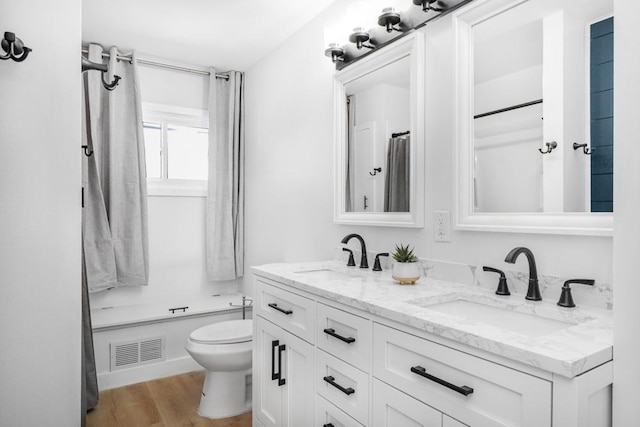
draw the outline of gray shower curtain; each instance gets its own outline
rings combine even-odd
[[[146,285],[148,281],[148,260],[146,178],[142,121],[135,55],[131,63],[117,60],[118,51],[115,47],[110,50],[108,81],[112,81],[114,73],[123,78],[114,91],[108,91],[103,87],[101,74],[98,70],[84,73],[84,91],[85,119],[82,124],[83,143],[93,153],[89,156],[83,155],[82,176],[83,180],[84,206],[82,213],[82,232],[83,248],[82,257],[82,358],[81,421],[85,425],[85,413],[99,403],[88,293],[128,285]],[[88,59],[97,63],[102,63],[102,46],[91,44],[89,48]]]
[[[234,71],[224,73],[230,77],[226,79],[216,78],[216,70],[211,68],[209,100],[209,172],[206,211],[206,253],[208,278],[213,281],[232,280],[243,276],[244,270],[244,102],[243,73]]]
[[[84,142],[93,153],[90,157],[83,156],[83,183],[85,199],[83,214],[83,240],[88,288],[89,293],[124,286],[148,284],[148,246],[146,172],[140,93],[138,83],[135,53],[131,62],[117,60],[118,50],[112,46],[109,61],[109,81],[115,73],[123,78],[113,92],[103,88],[101,73],[97,71],[85,72],[85,102],[86,120],[83,134]],[[88,58],[94,62],[102,63],[102,46],[90,44]]]
[[[396,137],[389,140],[387,156],[387,162],[385,180],[384,212],[409,212],[410,206],[410,139],[408,135],[406,136]]]
[[[354,149],[354,133],[356,105],[356,100],[355,95],[350,95],[346,97],[346,108],[347,112],[346,117],[346,162],[345,185],[345,212],[354,212],[353,206],[354,184],[355,180],[354,173],[354,168],[351,166],[355,156]]]

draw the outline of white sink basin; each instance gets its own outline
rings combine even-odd
[[[451,301],[429,305],[425,304],[417,304],[427,309],[466,319],[467,320],[523,334],[532,337],[537,337],[546,335],[575,325],[576,323],[529,314],[519,312],[486,304],[468,301],[463,299],[457,299]]]
[[[296,271],[295,274],[301,275],[307,277],[311,277],[315,279],[324,280],[347,280],[352,279],[359,276],[352,274],[345,273],[332,270],[328,269],[316,269],[314,270]]]

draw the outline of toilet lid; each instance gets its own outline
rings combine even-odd
[[[252,321],[248,319],[246,320],[236,320],[220,322],[205,326],[197,329],[190,334],[190,339],[195,342],[210,344],[222,344],[237,343],[251,341],[252,337]]]

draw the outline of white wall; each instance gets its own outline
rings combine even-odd
[[[148,196],[149,237],[149,254],[150,270],[149,285],[144,287],[124,287],[91,294],[91,306],[97,307],[126,304],[144,304],[160,301],[187,300],[234,292],[238,289],[235,281],[225,282],[209,282],[206,275],[205,236],[205,197]],[[208,106],[209,76],[163,69],[146,65],[139,65],[140,84],[143,102],[168,105],[192,109],[207,110]]]
[[[22,0],[18,2],[3,1],[0,32],[14,31],[33,51],[25,62],[0,61],[0,340],[0,426],[80,426],[81,286],[80,218],[81,212],[80,64],[79,60],[81,5],[79,0],[54,1]]]
[[[640,146],[639,142],[640,128],[640,107],[638,103],[640,96],[640,85],[637,80],[640,73],[640,56],[629,52],[637,52],[637,42],[640,37],[640,27],[637,22],[640,15],[640,4],[633,0],[614,0],[614,59],[615,69],[614,73],[615,145],[614,156],[615,178],[614,185],[615,221],[614,244],[614,278],[616,285],[614,296],[614,425],[621,427],[636,424],[640,416],[637,387],[640,382],[640,365],[637,360],[640,353],[640,336],[638,332],[640,291],[637,262],[640,258],[640,198],[637,193],[640,188]]]
[[[323,31],[325,23],[340,16],[347,7],[348,1],[338,0],[322,14],[247,72],[247,109],[246,228],[247,266],[270,262],[330,259],[341,238],[349,232],[361,233],[371,250],[389,250],[396,243],[411,243],[420,257],[505,267],[503,259],[512,247],[523,245],[530,247],[536,255],[540,272],[564,277],[583,276],[610,283],[612,276],[612,239],[599,237],[536,235],[453,231],[451,243],[435,242],[433,236],[433,211],[453,209],[453,76],[454,37],[449,16],[433,22],[425,27],[427,64],[425,125],[426,131],[426,162],[425,166],[426,214],[424,229],[404,229],[335,225],[332,220],[333,139],[332,94],[333,65],[323,54]],[[526,271],[526,262],[518,261],[516,268]],[[250,282],[245,280],[244,286],[250,289]]]

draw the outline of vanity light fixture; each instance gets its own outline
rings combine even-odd
[[[337,61],[344,61],[344,57],[345,53],[343,48],[337,43],[330,43],[328,48],[325,51],[325,56],[329,57],[331,58],[333,63]]]
[[[413,4],[419,6],[421,6],[423,11],[427,12],[430,10],[437,12],[441,12],[445,10],[445,8],[437,7],[438,6],[433,6],[434,3],[437,4],[439,0],[413,0]]]
[[[3,38],[0,42],[0,46],[6,54],[0,54],[0,59],[5,60],[12,59],[17,62],[21,62],[25,60],[32,49],[26,47],[20,38],[16,37],[14,33],[10,32],[5,32]]]
[[[362,27],[357,27],[353,29],[353,33],[349,37],[349,41],[356,44],[357,49],[359,50],[365,47],[370,49],[374,49],[374,46],[366,44],[365,43],[370,40],[370,36],[368,32]]]
[[[385,27],[387,32],[390,33],[395,30],[399,32],[403,31],[399,28],[396,28],[395,25],[397,25],[401,22],[401,18],[399,13],[395,11],[394,7],[387,7],[382,10],[382,14],[378,18],[378,25]]]

